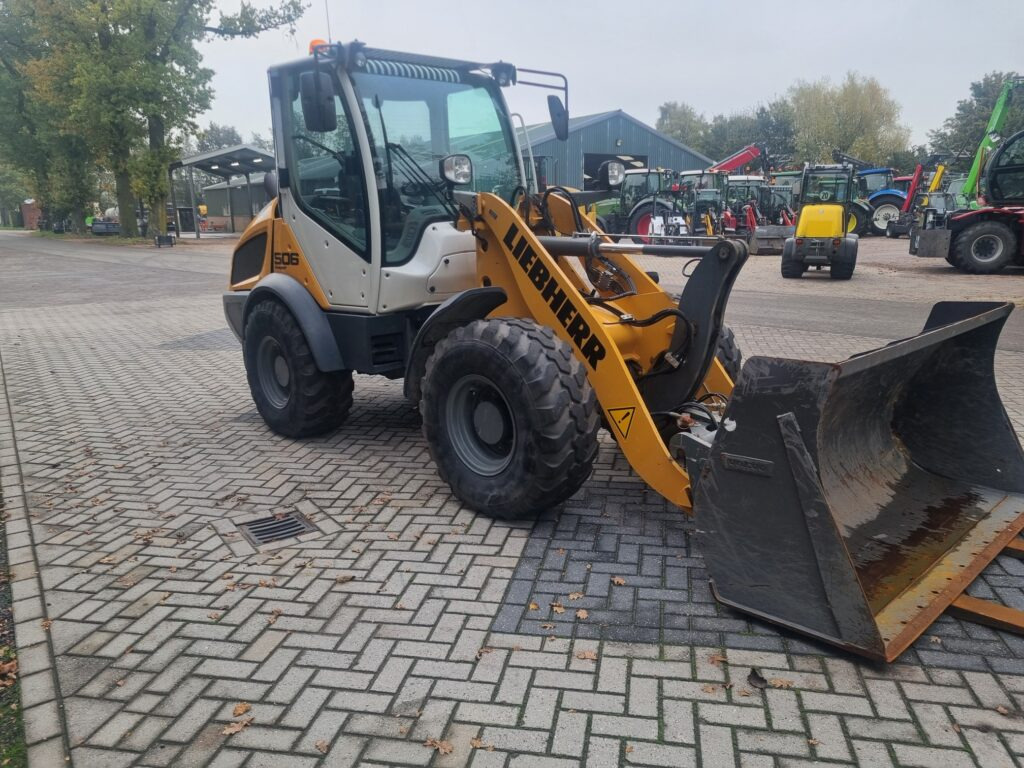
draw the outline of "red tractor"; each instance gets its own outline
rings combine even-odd
[[[989,274],[997,272],[1009,265],[1024,264],[1024,130],[1008,138],[988,160],[982,178],[982,194],[978,199],[978,207],[947,211],[934,208],[925,209],[922,222],[911,231],[910,253],[922,257],[942,257],[962,271],[975,274]]]

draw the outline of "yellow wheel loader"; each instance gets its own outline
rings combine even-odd
[[[590,474],[604,425],[639,477],[671,503],[697,515],[699,540],[718,600],[749,613],[876,659],[894,659],[959,595],[1024,526],[1024,457],[994,385],[992,356],[1010,304],[952,303],[936,305],[921,334],[835,364],[755,357],[737,374],[738,352],[722,325],[729,292],[747,256],[744,243],[721,239],[703,247],[613,243],[583,211],[601,194],[552,188],[531,195],[502,89],[518,84],[554,88],[547,100],[557,136],[567,136],[568,84],[556,73],[374,49],[354,43],[316,46],[308,58],[269,69],[276,156],[276,196],[248,227],[235,250],[223,309],[241,344],[252,397],[267,425],[280,434],[301,437],[337,428],[353,406],[353,372],[404,379],[405,394],[420,406],[424,435],[439,472],[462,503],[484,514],[517,519],[559,503],[581,488]],[[699,259],[677,301],[632,259],[638,253],[663,257],[672,266]],[[609,191],[621,180],[622,166],[605,164],[598,185]]]
[[[785,240],[782,253],[781,272],[783,278],[799,278],[811,267],[818,269],[828,267],[831,279],[846,280],[851,278],[856,265],[859,237],[849,231],[854,214],[852,214],[853,167],[845,164],[827,165],[814,165],[806,164],[799,181],[794,184],[794,200],[797,211],[795,234]]]

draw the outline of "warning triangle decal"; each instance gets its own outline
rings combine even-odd
[[[616,428],[623,438],[627,438],[631,426],[635,411],[635,407],[626,407],[622,408],[616,408],[608,410],[609,415]]]

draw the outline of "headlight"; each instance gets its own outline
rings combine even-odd
[[[460,186],[470,184],[473,176],[471,159],[468,155],[460,154],[456,154],[445,157],[440,164],[440,176],[453,185]]]

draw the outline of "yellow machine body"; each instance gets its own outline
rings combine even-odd
[[[843,224],[844,214],[844,207],[840,205],[818,204],[807,204],[801,208],[798,214],[795,236],[799,238],[840,238],[847,232]]]

